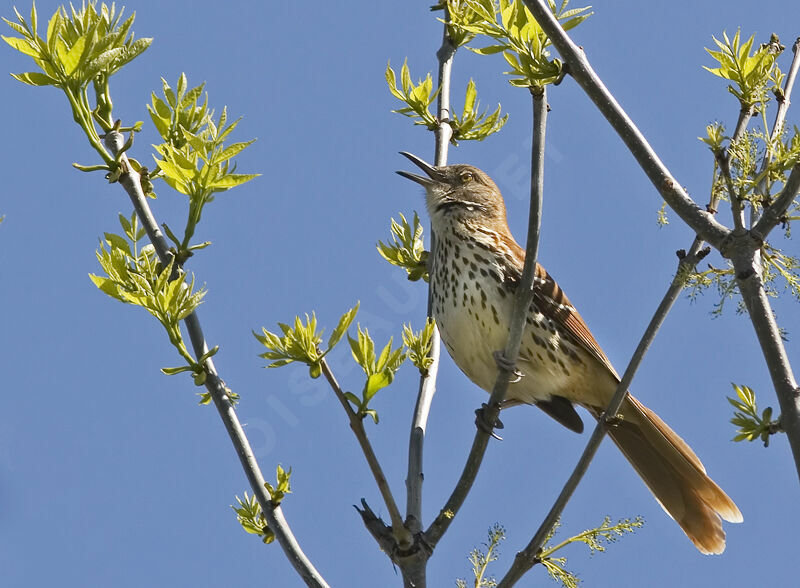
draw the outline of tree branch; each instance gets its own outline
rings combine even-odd
[[[362,418],[354,411],[337,381],[326,360],[322,359],[320,363],[322,372],[348,416],[350,427],[354,432],[388,510],[392,521],[393,534],[397,541],[398,545],[401,549],[406,549],[412,545],[413,540],[409,531],[405,528],[402,517],[397,506],[386,478],[365,431]]]
[[[407,496],[406,513],[406,523],[413,534],[420,532],[422,522],[423,452],[427,421],[431,405],[436,389],[440,352],[440,335],[437,327],[432,335],[430,356],[433,360],[426,373],[420,380],[418,395],[412,420],[409,442],[408,467],[406,481]],[[447,164],[448,150],[452,129],[449,123],[450,115],[450,83],[452,64],[456,50],[448,35],[446,22],[443,27],[442,45],[436,54],[439,63],[438,78],[437,117],[438,125],[435,131],[435,151],[434,166],[443,166]],[[435,236],[431,229],[431,253],[428,259],[430,273],[434,261]],[[432,316],[432,302],[430,288],[428,294],[427,317]],[[445,22],[450,20],[446,8]]]
[[[525,262],[520,282],[516,292],[513,311],[510,321],[509,335],[503,355],[505,361],[498,363],[498,375],[488,403],[479,417],[491,427],[496,421],[511,378],[514,374],[513,365],[517,359],[527,317],[533,298],[533,281],[537,257],[543,190],[544,152],[547,106],[545,87],[531,89],[533,101],[533,135],[531,173],[531,197]],[[470,452],[460,478],[446,504],[424,535],[429,543],[433,547],[446,531],[455,515],[463,503],[476,477],[488,444],[490,433],[478,427]]]
[[[207,375],[205,385],[213,400],[238,456],[252,490],[260,505],[269,527],[273,531],[287,558],[308,586],[319,588],[327,588],[328,585],[303,552],[283,515],[280,507],[273,504],[264,484],[265,481],[224,385],[215,368],[212,359],[208,358],[203,364]],[[162,264],[166,265],[172,260],[172,253],[153,215],[141,186],[141,176],[131,168],[126,155],[122,153],[118,155],[122,170],[119,181],[130,198],[135,210],[151,241]],[[208,350],[196,311],[184,320],[197,358]],[[116,157],[125,142],[123,135],[115,130],[105,136],[104,143]]]
[[[614,417],[627,396],[630,385],[636,372],[665,319],[678,297],[685,282],[685,277],[710,250],[700,250],[703,241],[696,239],[693,243],[688,254],[680,260],[676,273],[667,291],[662,299],[640,341],[607,408],[599,418],[591,436],[578,462],[548,514],[526,547],[516,555],[514,562],[507,573],[499,583],[497,588],[507,588],[514,585],[537,561],[537,557],[546,539],[588,468],[607,431],[607,420]]]
[[[729,233],[728,229],[714,219],[712,214],[698,207],[672,175],[616,100],[593,70],[582,50],[568,37],[544,0],[524,0],[525,5],[529,8],[539,24],[548,36],[568,67],[568,72],[584,90],[618,134],[659,193],[668,204],[696,233],[713,246],[718,248]]]
[[[759,239],[764,240],[776,225],[780,223],[788,208],[795,199],[800,189],[800,162],[794,166],[787,180],[784,185],[783,189],[772,205],[765,209],[761,218],[752,229],[752,233]]]
[[[737,278],[737,282],[765,359],[781,409],[780,423],[788,438],[798,472],[800,477],[800,393],[777,325],[767,296],[763,286],[760,257],[756,249],[748,254],[732,258]],[[791,175],[800,177],[797,166]]]
[[[772,157],[773,146],[775,142],[781,135],[787,111],[791,103],[790,99],[800,65],[800,37],[798,37],[792,47],[794,56],[789,69],[781,96],[777,98],[778,104],[769,143],[767,143],[759,174],[763,173],[771,161]],[[766,196],[768,187],[766,174],[758,184],[756,189],[756,193]],[[751,207],[751,226],[755,225],[759,219],[759,215],[756,207]]]

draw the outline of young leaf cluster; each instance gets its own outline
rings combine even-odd
[[[276,468],[276,486],[274,486],[268,482],[265,482],[265,487],[269,493],[273,505],[278,506],[284,498],[286,494],[291,493],[290,478],[292,469],[284,470],[280,464]]]
[[[724,42],[715,39],[720,51],[708,51],[721,64],[717,69],[706,68],[714,74],[736,82],[729,88],[739,99],[743,108],[755,108],[761,115],[762,127],[740,133],[736,141],[731,140],[720,123],[707,125],[706,136],[698,138],[706,144],[714,155],[714,169],[711,196],[712,201],[735,200],[734,204],[746,213],[749,206],[751,222],[755,222],[785,184],[788,174],[800,161],[800,131],[795,125],[791,133],[784,127],[771,135],[764,130],[769,128],[766,116],[766,90],[769,86],[777,96],[783,95],[778,85],[783,76],[778,69],[775,59],[782,49],[776,37],[753,51],[753,37],[742,43],[738,32],[731,40],[723,33]],[[764,284],[767,294],[774,297],[787,288],[800,300],[800,261],[769,242],[764,242],[761,251]],[[730,262],[723,269],[709,265],[707,270],[699,271],[687,276],[686,284],[691,289],[690,298],[714,285],[721,296],[712,313],[720,314],[727,299],[738,295],[737,283]],[[785,235],[789,238],[799,205],[796,200],[782,219]],[[737,309],[740,313],[746,310],[740,300]]]
[[[727,397],[730,404],[736,409],[730,422],[738,427],[737,433],[732,440],[738,442],[746,440],[751,442],[760,438],[766,448],[769,444],[769,437],[780,430],[779,420],[772,420],[772,407],[767,407],[759,414],[754,392],[750,387],[732,384],[739,400]]]
[[[429,71],[424,80],[418,80],[417,84],[413,83],[406,59],[400,71],[401,87],[397,87],[396,75],[389,62],[384,75],[392,95],[408,106],[392,111],[414,119],[414,125],[424,125],[430,130],[435,130],[438,124],[436,117],[430,112],[430,108],[440,90],[433,91],[433,81]]]
[[[295,319],[293,327],[283,323],[277,323],[283,335],[270,332],[266,328],[262,328],[263,334],[253,333],[257,340],[269,350],[258,357],[273,361],[265,367],[273,368],[280,367],[293,362],[301,362],[309,366],[309,373],[312,378],[318,378],[321,373],[321,361],[336,345],[344,335],[358,312],[359,303],[343,315],[328,340],[327,348],[323,353],[319,348],[324,330],[317,331],[317,320],[313,311],[310,317],[306,314],[305,323],[298,315]]]
[[[551,44],[549,39],[521,0],[468,0],[453,6],[454,11],[463,8],[461,13],[451,13],[452,24],[469,33],[483,35],[493,40],[493,44],[480,48],[469,48],[480,55],[501,53],[512,69],[508,73],[511,77],[510,82],[513,86],[532,88],[560,82],[564,74],[561,60],[551,59],[547,47]],[[548,0],[549,6],[565,30],[571,30],[590,16],[589,7],[567,10],[568,0],[563,0],[558,6],[554,0]],[[469,11],[478,14],[480,18],[474,18]]]
[[[481,14],[473,9],[469,5],[472,0],[446,0],[439,4],[431,7],[431,10],[440,10],[446,8],[449,18],[447,20],[439,18],[438,20],[446,25],[447,29],[447,36],[455,48],[461,47],[472,40],[476,35],[469,31],[467,25],[478,25],[483,18]]]
[[[260,536],[265,544],[272,543],[275,538],[274,533],[269,528],[260,506],[255,496],[250,496],[245,490],[244,495],[244,500],[235,495],[235,497],[240,507],[230,505],[236,514],[238,522],[247,533]]]
[[[451,141],[455,146],[459,140],[474,140],[481,141],[500,130],[508,120],[508,114],[500,116],[501,108],[500,104],[492,113],[487,115],[488,109],[479,114],[479,103],[474,81],[470,79],[467,86],[463,111],[460,116],[454,112],[453,119],[450,123],[453,130]]]
[[[164,142],[155,146],[158,156],[153,156],[159,169],[149,174],[149,178],[162,177],[170,187],[189,197],[189,211],[183,238],[179,240],[167,226],[166,234],[175,244],[180,262],[190,255],[192,250],[204,247],[207,243],[191,246],[189,243],[201,218],[204,206],[212,201],[215,193],[222,192],[251,180],[260,174],[237,174],[232,159],[255,141],[253,140],[225,145],[225,140],[236,127],[241,119],[228,123],[226,107],[215,123],[213,111],[207,108],[207,95],[202,104],[197,104],[203,92],[203,85],[189,89],[185,74],[180,74],[175,91],[162,79],[164,100],[152,94],[148,111]]]
[[[32,58],[40,70],[12,75],[21,82],[36,86],[54,86],[64,91],[70,103],[74,119],[83,129],[92,145],[104,160],[107,170],[113,167],[114,159],[103,146],[94,124],[95,119],[105,131],[110,130],[112,123],[111,110],[112,104],[108,89],[108,78],[146,50],[153,39],[145,38],[135,40],[131,29],[134,19],[134,14],[122,22],[122,11],[117,13],[114,5],[101,4],[99,10],[94,0],[76,10],[71,4],[69,14],[64,7],[59,7],[48,23],[45,38],[40,37],[37,31],[38,20],[35,3],[32,8],[29,23],[15,10],[18,22],[4,21],[22,37],[2,37],[9,45]],[[87,94],[90,82],[94,87],[96,107],[92,108]]]
[[[754,35],[742,44],[739,29],[731,40],[724,31],[722,41],[712,37],[719,50],[705,49],[720,65],[714,68],[704,67],[710,73],[733,82],[727,88],[740,102],[743,109],[764,105],[768,99],[767,94],[768,87],[772,82],[772,87],[780,89],[780,85],[784,76],[775,64],[776,57],[783,49],[774,36],[770,43],[765,44],[753,51]]]
[[[385,74],[389,89],[393,96],[407,106],[392,111],[414,119],[414,125],[423,125],[429,130],[434,131],[438,126],[439,120],[429,111],[440,89],[433,91],[433,81],[429,72],[424,80],[418,81],[416,85],[412,81],[406,60],[401,69],[401,88],[397,87],[396,74],[388,63]],[[474,81],[470,80],[467,87],[464,106],[461,116],[453,112],[452,119],[446,121],[452,127],[451,143],[456,146],[459,140],[476,140],[481,141],[500,130],[508,120],[508,115],[500,117],[501,109],[500,105],[489,115],[487,109],[480,113]]]
[[[566,588],[577,588],[580,579],[565,568],[566,562],[566,557],[553,557],[554,553],[572,543],[585,543],[589,548],[591,553],[604,552],[607,544],[614,542],[626,534],[633,532],[645,524],[643,519],[640,515],[632,519],[622,519],[612,526],[610,517],[606,516],[600,526],[583,532],[571,537],[552,547],[547,547],[559,527],[559,523],[556,524],[548,536],[539,556],[539,560],[545,567],[551,577],[562,584]]]
[[[392,217],[390,229],[392,241],[389,245],[379,240],[377,247],[379,254],[391,264],[405,269],[409,280],[414,281],[421,279],[428,282],[428,272],[427,263],[429,252],[424,249],[422,238],[423,228],[417,213],[414,212],[413,223],[409,224],[404,215],[399,213],[401,219],[399,223]]]
[[[496,580],[492,577],[486,575],[487,568],[490,563],[497,560],[499,555],[498,546],[505,538],[505,530],[500,524],[496,523],[487,532],[488,537],[487,541],[484,545],[485,551],[478,548],[473,549],[470,553],[468,558],[471,565],[473,574],[475,579],[473,584],[474,588],[495,588],[497,584]],[[457,588],[467,588],[468,584],[466,580],[462,579],[456,581]]]
[[[352,356],[367,376],[362,391],[360,398],[351,392],[346,392],[345,396],[355,409],[359,417],[371,416],[376,424],[379,420],[377,412],[369,407],[369,403],[378,392],[392,383],[395,374],[405,360],[407,353],[403,345],[395,349],[392,348],[393,338],[389,340],[376,358],[375,345],[367,329],[363,329],[358,325],[356,338],[347,337],[351,350]]]
[[[218,352],[216,347],[197,360],[192,357],[184,343],[179,322],[190,315],[201,303],[206,292],[204,288],[194,292],[194,277],[187,284],[185,272],[174,267],[174,259],[165,268],[159,263],[152,244],[139,248],[138,243],[145,235],[144,229],[139,226],[137,217],[134,213],[130,219],[118,215],[125,236],[106,232],[96,255],[105,276],[90,274],[90,279],[104,293],[124,303],[142,307],[157,319],[167,332],[170,342],[187,362],[184,366],[161,369],[165,374],[170,375],[185,372],[192,372],[196,385],[203,385],[205,381],[204,360]]]
[[[273,543],[275,537],[273,532],[269,527],[260,505],[255,496],[250,496],[245,490],[243,499],[235,497],[240,507],[230,506],[236,514],[238,522],[247,533],[260,536],[265,544]],[[270,495],[271,502],[274,506],[278,507],[286,494],[291,493],[290,485],[291,467],[288,471],[277,465],[277,481],[275,486],[266,481],[264,485]]]
[[[417,367],[423,377],[427,376],[429,367],[433,364],[433,358],[429,357],[432,345],[432,339],[436,326],[435,321],[432,317],[428,317],[425,325],[420,331],[415,332],[410,324],[404,326],[402,337],[407,350],[407,354],[413,365]]]

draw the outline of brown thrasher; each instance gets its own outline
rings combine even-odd
[[[521,277],[525,254],[508,229],[504,200],[492,179],[479,169],[468,165],[432,166],[412,154],[402,152],[428,176],[399,171],[401,175],[422,185],[427,193],[426,202],[436,240],[430,279],[432,311],[443,341],[456,364],[477,386],[491,392],[498,373],[494,352],[505,348],[516,287]],[[529,311],[516,366],[520,378],[510,384],[503,407],[533,403],[567,428],[582,433],[583,424],[572,403],[583,406],[596,418],[602,414],[618,387],[619,376],[580,316],[553,278],[537,263],[534,281],[534,300]],[[689,446],[651,410],[629,395],[619,411],[620,417],[608,433],[668,514],[678,523],[702,554],[724,552],[725,538],[720,517],[731,522],[742,522],[742,515],[732,500],[707,476],[704,466]]]

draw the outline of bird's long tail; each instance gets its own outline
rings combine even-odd
[[[730,522],[742,522],[742,516],[737,506],[713,480],[706,474],[704,466],[689,446],[653,412],[630,395],[620,410],[623,419],[609,430],[610,436],[644,481],[664,509],[680,526],[699,551],[705,554],[719,554],[725,550],[725,536],[720,518]]]

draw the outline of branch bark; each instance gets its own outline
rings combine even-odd
[[[778,104],[769,143],[767,145],[759,174],[764,172],[772,159],[773,145],[780,137],[782,132],[787,111],[791,103],[790,99],[800,65],[800,38],[797,38],[792,46],[792,50],[794,55],[787,74],[785,83],[782,92],[782,96],[777,98]],[[756,193],[766,197],[769,184],[766,176],[764,176],[756,188]],[[755,207],[751,207],[751,226],[755,225],[759,219],[758,209]]]
[[[293,534],[279,506],[274,506],[264,485],[265,481],[224,385],[215,368],[213,360],[209,358],[203,363],[207,374],[205,386],[212,398],[225,427],[230,437],[252,490],[260,505],[269,527],[273,531],[287,558],[307,585],[316,588],[325,588],[329,586],[304,553]],[[126,155],[122,153],[119,157],[123,172],[119,179],[151,241],[162,264],[166,265],[173,259],[168,244],[153,215],[141,186],[141,176],[131,168]],[[194,312],[184,320],[196,357],[200,357],[208,349],[197,314]],[[104,143],[116,157],[125,142],[123,135],[115,130],[105,136]]]
[[[533,281],[537,255],[543,192],[544,153],[547,107],[545,87],[531,89],[533,104],[533,129],[531,195],[525,264],[519,286],[516,293],[508,339],[503,353],[504,361],[498,363],[498,375],[488,403],[484,407],[481,417],[490,426],[497,421],[501,403],[505,396],[510,380],[514,373],[513,365],[517,358],[526,320],[533,297]],[[462,505],[476,477],[488,444],[490,433],[479,427],[462,473],[454,490],[440,513],[425,533],[426,540],[431,546],[435,546],[447,529],[455,515]]]
[[[800,477],[800,394],[783,341],[763,285],[759,251],[755,250],[747,254],[732,259],[737,278],[737,283],[764,356],[778,399],[781,410],[780,425],[787,435],[794,459],[796,468]]]
[[[661,161],[635,125],[602,82],[592,68],[582,49],[575,45],[563,29],[544,0],[523,0],[553,44],[568,67],[568,72],[584,90],[608,121],[626,145],[654,186],[668,204],[696,233],[713,246],[719,248],[729,231],[708,212],[698,207]]]
[[[418,395],[412,420],[409,443],[408,467],[406,481],[407,494],[406,515],[406,523],[412,533],[420,533],[422,524],[423,451],[428,416],[435,391],[440,355],[440,335],[437,327],[433,333],[430,356],[433,360],[425,376],[421,377]],[[435,134],[435,149],[434,166],[443,166],[447,164],[449,142],[452,135],[452,129],[449,123],[450,117],[450,82],[452,65],[456,50],[447,32],[447,22],[443,27],[442,45],[436,53],[439,64],[438,77],[437,118],[438,124]],[[429,256],[429,273],[434,259],[435,236],[431,230],[431,252]],[[427,317],[432,316],[432,303],[430,289],[428,295]],[[445,20],[450,20],[447,14]]]
[[[403,521],[387,480],[364,429],[363,421],[353,409],[325,359],[320,362],[322,372],[348,416],[350,427],[353,431],[363,452],[371,472],[375,480],[391,518],[393,535],[400,549],[408,549],[412,544],[413,540]]]
[[[537,557],[549,533],[557,521],[588,468],[607,431],[608,419],[614,417],[627,396],[630,385],[646,353],[683,288],[686,274],[691,271],[708,251],[701,251],[702,241],[695,240],[688,254],[679,262],[678,269],[667,291],[662,299],[640,341],[607,408],[599,419],[587,444],[578,462],[546,517],[526,547],[516,555],[514,562],[507,573],[498,584],[498,588],[510,588],[537,562]]]

